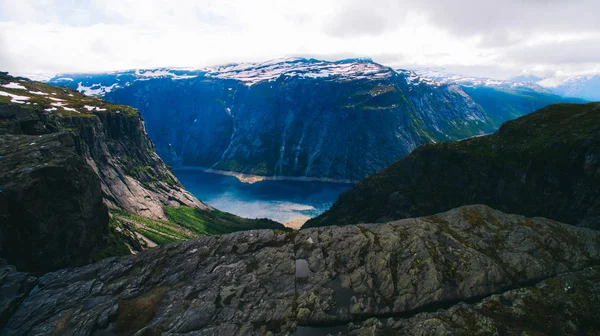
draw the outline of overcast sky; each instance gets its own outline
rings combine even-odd
[[[353,57],[369,57],[382,64],[401,68],[438,67],[465,74],[503,78],[519,74],[560,75],[600,73],[600,0],[344,0],[176,0],[0,0],[0,70],[22,75],[37,73],[88,72],[169,66],[197,67],[234,62],[259,61],[291,56],[307,56],[330,60]]]

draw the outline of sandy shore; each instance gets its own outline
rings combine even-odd
[[[298,218],[289,221],[283,224],[286,227],[295,230],[299,230],[310,218]]]
[[[184,171],[201,171],[211,173],[236,177],[240,182],[244,183],[253,184],[261,181],[270,180],[278,180],[301,181],[309,181],[328,182],[339,183],[354,184],[359,181],[347,180],[341,180],[328,178],[306,177],[282,176],[264,176],[245,174],[229,171],[225,171],[202,167],[182,166],[180,167],[174,168],[175,171],[179,170]]]

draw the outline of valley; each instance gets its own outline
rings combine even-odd
[[[567,102],[583,102],[583,100],[555,95],[538,86],[517,82],[482,81],[472,83],[458,83],[424,77],[410,70],[395,69],[366,59],[350,59],[335,61],[301,58],[286,58],[257,63],[243,63],[195,69],[164,68],[89,74],[60,74],[51,79],[49,83],[66,87],[116,103],[133,106],[142,113],[148,133],[162,159],[173,167],[201,167],[244,174],[266,176],[284,176],[357,181],[383,168],[408,154],[419,145],[435,142],[452,141],[494,132],[503,123],[554,103]]]
[[[120,89],[114,83],[87,96],[75,90],[0,74],[0,257],[0,305],[0,332],[8,335],[37,334],[95,335],[166,334],[281,335],[374,334],[469,334],[507,330],[509,335],[530,331],[591,332],[598,330],[600,243],[598,232],[598,143],[600,132],[598,103],[564,104],[577,101],[524,87],[472,86],[438,83],[363,60],[328,63],[296,60],[292,68],[305,67],[301,74],[282,71],[278,62],[267,63],[263,73],[231,67],[216,73],[168,76],[163,71],[154,79],[134,80]],[[140,108],[114,104],[122,99]],[[558,316],[549,325],[541,316]]]
[[[341,192],[351,188],[353,184],[316,181],[266,180],[250,184],[242,182],[236,177],[193,170],[175,170],[174,173],[186,189],[207,204],[215,208],[246,218],[268,218],[286,225],[292,221],[297,223],[295,227],[309,219],[317,216],[329,209],[336,200]]]
[[[599,0],[556,1],[510,0],[503,1],[311,0],[299,2],[270,0],[145,0],[0,0],[0,336],[600,336],[600,51]]]

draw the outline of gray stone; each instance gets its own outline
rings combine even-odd
[[[298,259],[295,261],[296,273],[296,277],[299,278],[306,278],[309,274],[309,269],[308,262],[304,259]]]
[[[7,335],[90,334],[112,334],[268,335],[351,333],[361,335],[382,334],[396,330],[417,335],[451,334],[457,330],[473,330],[471,326],[489,326],[489,330],[498,331],[505,315],[474,315],[474,323],[464,316],[459,301],[480,301],[483,308],[492,300],[502,303],[511,298],[512,292],[563,273],[576,272],[561,284],[562,288],[577,286],[580,276],[586,278],[584,307],[596,307],[600,299],[595,293],[599,279],[596,271],[581,271],[600,263],[600,232],[562,224],[550,220],[505,214],[480,205],[457,208],[439,215],[381,224],[321,228],[287,233],[265,230],[204,237],[191,241],[158,247],[133,256],[106,259],[96,264],[49,273],[39,279],[39,288],[22,302],[2,332]],[[561,320],[573,328],[589,328],[590,312],[582,312],[570,305],[570,315]],[[563,307],[558,298],[545,305],[545,313],[560,322]],[[298,260],[304,260],[310,271],[305,277],[296,277]],[[419,311],[434,311],[443,307],[442,315],[418,315]],[[496,293],[508,293],[501,299],[492,299]],[[232,247],[246,245],[244,254]],[[507,316],[518,316],[520,310],[515,309]]]

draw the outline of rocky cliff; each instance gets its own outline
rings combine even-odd
[[[82,265],[88,263],[92,252],[103,247],[103,237],[108,234],[108,209],[103,202],[101,181],[91,168],[77,156],[73,137],[64,133],[42,135],[0,135],[1,153],[0,162],[0,256],[8,260],[20,269],[42,272],[75,265]]]
[[[424,80],[413,72],[392,69],[368,60],[349,60],[330,62],[308,59],[288,59],[255,64],[239,64],[189,71],[166,69],[132,71],[106,74],[61,75],[50,81],[93,95],[100,95],[112,102],[134,106],[140,110],[146,121],[149,134],[157,146],[157,151],[168,164],[205,167],[259,175],[304,176],[345,180],[358,180],[385,167],[424,143],[462,139],[470,136],[493,132],[504,121],[533,111],[549,103],[560,102],[563,98],[534,91],[488,91],[471,96],[459,85]]]
[[[110,251],[99,252],[105,247],[114,248],[111,242],[128,241],[129,248],[134,250],[165,241],[181,240],[212,232],[227,232],[247,228],[283,228],[279,224],[268,221],[249,221],[214,210],[198,200],[184,189],[156,153],[146,133],[139,113],[130,107],[110,104],[96,98],[86,97],[74,91],[16,78],[0,73],[0,255],[20,269],[42,272],[89,262],[94,250],[101,256],[110,255]],[[119,252],[129,253],[128,248],[121,242]],[[109,207],[114,212],[109,226]],[[169,220],[178,224],[169,225]],[[147,239],[151,234],[155,239]]]
[[[432,214],[466,204],[482,203],[504,211],[532,216],[542,216],[571,224],[600,229],[600,103],[590,103],[583,105],[553,105],[531,114],[506,123],[494,134],[451,143],[441,143],[422,146],[387,168],[369,177],[342,195],[329,211],[307,223],[304,227],[366,222],[385,222],[391,220]]]
[[[463,207],[432,216],[380,224],[322,228],[287,233],[265,230],[206,237],[149,250],[134,256],[108,259],[81,268],[61,270],[36,279],[11,271],[1,280],[0,295],[4,316],[11,316],[1,333],[7,335],[39,335],[62,334],[92,335],[150,335],[167,334],[212,335],[322,335],[330,334],[385,335],[397,333],[415,335],[442,335],[483,333],[517,335],[528,333],[592,334],[599,331],[600,233],[544,219],[505,214],[485,206],[477,205]]]

